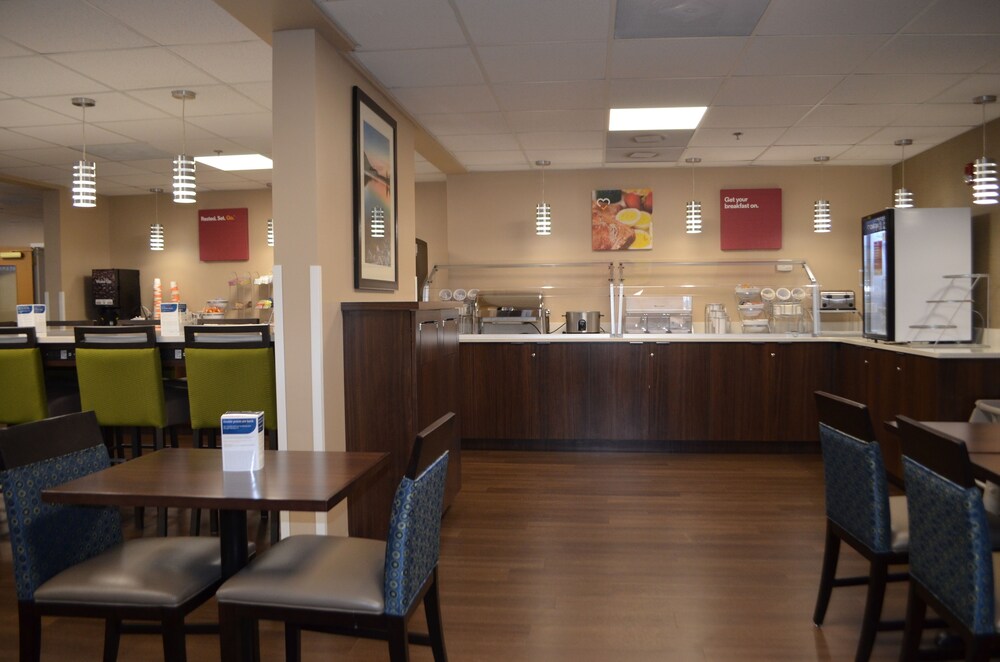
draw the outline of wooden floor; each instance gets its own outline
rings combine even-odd
[[[440,576],[446,641],[452,662],[788,662],[852,660],[864,601],[864,588],[837,588],[822,630],[811,623],[820,564],[824,527],[821,462],[819,455],[737,455],[570,453],[473,451],[463,454],[463,488],[444,520]],[[102,627],[92,620],[49,619],[43,628],[43,660],[69,662],[100,659]],[[388,661],[383,643],[305,633],[305,660]],[[7,540],[0,551],[0,660],[16,660],[18,624]],[[137,634],[123,639],[120,661],[161,659],[158,637]],[[188,638],[189,660],[218,660],[217,637],[198,635]],[[262,624],[263,660],[282,660],[281,631],[275,624]],[[878,635],[872,662],[896,660],[901,634],[889,632]],[[885,615],[902,618],[905,586],[890,586]],[[865,572],[864,560],[846,548],[840,562],[847,572]],[[212,601],[193,615],[196,622],[214,620],[216,606]],[[432,660],[429,649],[413,647],[412,660]]]

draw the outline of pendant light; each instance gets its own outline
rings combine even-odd
[[[912,144],[912,139],[905,138],[894,141],[894,144],[901,147],[901,171],[900,188],[895,191],[894,198],[894,208],[910,208],[914,207],[913,193],[905,188],[905,147]]]
[[[96,105],[94,98],[76,97],[71,100],[73,105],[82,108],[82,126],[83,130],[82,157],[73,167],[72,205],[76,207],[91,208],[96,206],[96,163],[87,160],[86,147],[86,109]]]
[[[535,230],[537,236],[548,236],[552,234],[551,211],[551,206],[544,201],[545,197],[544,178],[544,170],[542,170],[541,180],[542,182],[542,202],[536,205]],[[549,166],[551,162],[547,160],[536,160],[535,165],[541,168]]]
[[[274,247],[274,222],[272,217],[267,220],[266,243],[268,247]]]
[[[814,161],[820,164],[820,198],[814,204],[814,216],[813,220],[814,228],[814,233],[827,233],[831,232],[831,224],[830,205],[829,201],[823,198],[823,175],[822,168],[823,164],[829,161],[830,156],[815,156]]]
[[[975,161],[973,167],[973,202],[980,205],[997,204],[998,200],[998,184],[996,163],[986,155],[986,105],[996,102],[996,95],[983,95],[973,99],[974,103],[981,105],[982,109],[983,156]]]
[[[158,217],[158,195],[163,192],[163,188],[151,188],[150,190],[154,195],[154,223],[150,225],[149,236],[149,249],[152,251],[163,251],[165,247],[164,227],[160,224]]]
[[[173,162],[173,189],[174,195],[173,202],[178,203],[196,203],[196,182],[195,173],[196,165],[193,157],[187,155],[186,144],[186,100],[193,100],[196,96],[195,92],[183,89],[171,91],[173,98],[182,100],[182,151]]]
[[[691,165],[691,174],[692,192],[691,199],[686,204],[686,232],[689,234],[697,234],[702,232],[702,214],[700,201],[695,199],[695,174],[694,165],[701,162],[701,157],[690,157],[685,159],[685,162]]]

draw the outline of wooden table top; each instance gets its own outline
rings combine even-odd
[[[1000,424],[989,423],[951,422],[943,422],[929,421],[923,423],[929,427],[945,435],[966,443],[969,453],[974,454],[984,453],[989,454],[1000,454]]]
[[[152,506],[251,510],[255,509],[326,512],[355,489],[375,477],[388,464],[389,454],[376,452],[265,451],[264,469],[256,472],[223,472],[221,449],[164,449],[43,491],[43,498],[49,502],[85,505]]]

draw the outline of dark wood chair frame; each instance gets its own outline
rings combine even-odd
[[[817,627],[822,627],[833,589],[839,587],[864,585],[868,587],[861,632],[855,658],[855,662],[866,662],[870,658],[877,632],[903,630],[904,620],[882,620],[881,615],[887,583],[909,580],[906,572],[890,572],[890,566],[908,564],[908,552],[877,552],[827,517],[824,553],[819,590],[812,620]],[[821,391],[815,391],[815,398],[820,422],[865,442],[872,443],[876,438],[867,405]],[[869,562],[869,574],[865,576],[837,577],[836,572],[839,559],[841,541],[845,542]]]
[[[227,652],[223,659],[227,662],[240,662],[259,659],[259,650],[243,651],[239,649],[240,643],[238,622],[252,622],[255,642],[258,637],[257,620],[281,621],[285,623],[285,662],[296,662],[301,659],[301,634],[303,630],[388,641],[390,660],[397,662],[409,660],[408,644],[431,646],[435,662],[447,662],[441,617],[438,584],[438,569],[436,565],[430,575],[421,587],[408,612],[403,616],[394,616],[302,608],[252,606],[219,602],[220,625],[223,651]],[[449,447],[455,420],[454,413],[449,412],[419,433],[414,441],[405,475],[412,480]],[[424,607],[428,628],[428,634],[408,632],[408,622],[421,603]]]

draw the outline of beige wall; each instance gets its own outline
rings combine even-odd
[[[154,203],[154,195],[119,196],[102,199],[109,209],[110,220],[111,248],[108,265],[93,265],[140,270],[143,305],[152,310],[153,278],[161,278],[164,298],[168,300],[170,280],[177,282],[182,300],[194,310],[200,310],[211,297],[229,299],[232,306],[236,301],[237,288],[229,286],[229,281],[240,277],[244,279],[270,273],[273,265],[273,248],[266,246],[266,222],[271,216],[271,191],[267,189],[218,192],[198,192],[197,204],[174,204],[169,190],[160,193],[158,203]],[[249,256],[248,261],[204,262],[200,259],[198,223],[199,209],[248,208]],[[154,204],[158,204],[158,219],[164,227],[166,248],[163,252],[149,251],[149,228],[157,214]],[[241,294],[250,290],[246,287]]]
[[[73,208],[70,190],[64,188],[51,192],[47,192],[43,198],[43,223],[45,230],[46,286],[52,311],[49,319],[58,319],[58,301],[61,292],[65,299],[65,319],[75,320],[84,319],[84,276],[90,274],[92,268],[110,268],[116,266],[111,264],[110,199],[104,196],[98,196],[97,206],[93,208]]]
[[[703,203],[704,231],[699,235],[686,235],[684,228],[685,203],[691,196],[691,170],[686,168],[568,171],[546,171],[545,194],[553,210],[553,234],[547,238],[534,235],[534,208],[541,191],[539,172],[479,173],[448,176],[448,261],[459,264],[526,262],[690,261],[806,259],[824,288],[858,290],[860,259],[860,218],[891,203],[890,169],[879,167],[809,167],[698,168],[695,172],[696,197]],[[653,249],[648,251],[593,252],[590,243],[590,200],[594,189],[648,187],[654,192]],[[783,248],[772,251],[720,251],[719,192],[721,188],[773,188],[782,188]],[[689,279],[712,278],[725,283],[726,290],[696,291],[695,310],[700,310],[709,298],[722,300],[732,307],[732,288],[743,279],[736,274],[690,270]],[[454,287],[487,289],[514,282],[507,274],[452,270],[448,283]],[[834,230],[827,235],[812,232],[812,208],[821,191],[831,202]],[[579,281],[601,290],[586,309],[609,312],[605,296],[606,272],[597,271]],[[565,305],[588,305],[584,297],[553,302],[553,328]],[[747,279],[756,280],[772,278],[773,271],[748,270]]]
[[[448,238],[448,227],[447,184],[443,182],[428,182],[416,185],[415,200],[416,237],[427,242],[428,246],[428,271],[436,264],[445,264],[449,261]],[[422,283],[417,286],[422,287]]]

